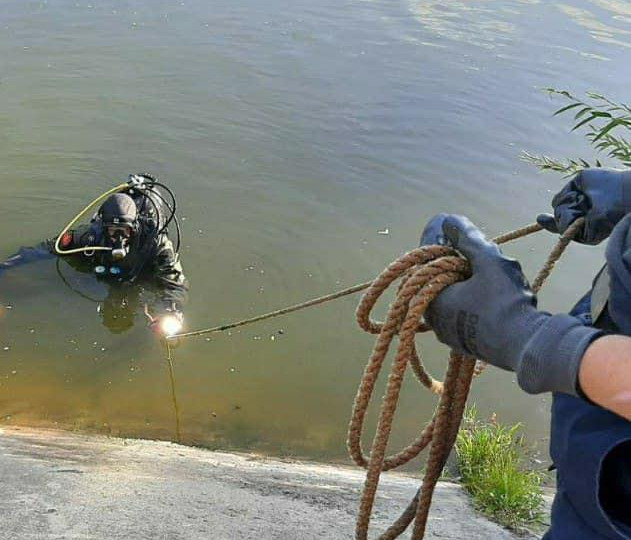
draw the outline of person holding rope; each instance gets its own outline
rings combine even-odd
[[[146,311],[152,326],[160,335],[168,336],[181,330],[183,317],[182,310],[187,298],[189,285],[182,268],[177,251],[169,237],[167,227],[171,219],[175,219],[175,198],[167,187],[148,174],[130,175],[129,181],[106,198],[88,224],[71,229],[67,227],[59,236],[45,241],[36,248],[23,248],[0,264],[0,273],[29,262],[51,256],[67,256],[67,261],[77,270],[83,272],[93,272],[97,279],[106,283],[109,287],[108,297],[102,304],[100,312],[105,325],[117,334],[131,328],[133,316],[129,308],[138,296],[137,288],[132,291],[129,286],[139,280],[154,282],[158,290],[158,301],[153,316]],[[170,204],[157,187],[163,187],[173,197]]]
[[[578,173],[552,200],[554,215],[540,215],[538,223],[553,233],[563,233],[579,216],[586,220],[577,241],[594,246],[609,237],[605,265],[595,278],[592,288],[568,314],[551,314],[537,309],[537,301],[517,261],[506,257],[472,222],[463,216],[440,214],[431,219],[422,233],[421,245],[450,245],[471,261],[471,278],[448,287],[429,306],[425,318],[440,340],[454,349],[516,373],[519,387],[530,394],[552,392],[552,410],[550,452],[557,475],[557,491],[552,508],[551,524],[543,540],[631,539],[631,336],[631,170],[588,168]]]

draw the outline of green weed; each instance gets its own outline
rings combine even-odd
[[[508,426],[500,425],[493,416],[489,422],[480,421],[476,410],[473,406],[466,414],[455,447],[462,484],[472,496],[474,504],[478,509],[502,525],[519,530],[541,522],[543,501],[541,484],[542,476],[539,472],[525,470],[522,463],[523,449],[523,439],[519,433],[520,425]]]

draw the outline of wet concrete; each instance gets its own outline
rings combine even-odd
[[[0,538],[13,540],[30,539],[169,539],[333,539],[352,538],[359,494],[363,481],[362,470],[308,463],[278,461],[257,456],[221,453],[164,442],[107,438],[59,431],[6,427],[0,430],[0,524]],[[512,534],[474,513],[463,490],[455,484],[441,483],[436,490],[426,538],[482,540],[516,538]],[[389,473],[384,475],[373,521],[373,533],[384,530],[414,494],[419,484],[418,478]]]

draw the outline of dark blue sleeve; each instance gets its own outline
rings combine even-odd
[[[553,504],[550,529],[545,536],[545,540],[562,540],[631,539],[631,422],[602,408],[565,394],[553,394],[550,453],[557,470],[557,493]],[[582,319],[585,324],[590,324],[590,294],[588,293],[577,303],[571,314]]]

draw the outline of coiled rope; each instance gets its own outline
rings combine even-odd
[[[391,540],[401,535],[414,520],[411,540],[421,540],[424,536],[434,488],[456,440],[473,377],[481,373],[486,364],[470,356],[451,351],[444,382],[434,379],[426,370],[416,349],[415,334],[432,329],[421,321],[429,304],[443,289],[470,276],[468,260],[450,247],[433,245],[414,249],[393,262],[376,279],[295,305],[232,323],[169,336],[167,341],[219,332],[287,314],[365,290],[356,311],[357,323],[366,332],[378,335],[355,398],[348,433],[347,445],[351,456],[358,465],[367,469],[356,526],[356,540],[367,540],[370,519],[381,472],[393,469],[408,462],[430,445],[424,477],[420,489],[400,516],[378,539]],[[440,396],[436,412],[416,440],[396,454],[386,457],[385,453],[403,379],[408,363],[421,384]],[[395,335],[399,335],[399,344],[389,376],[369,457],[364,456],[361,446],[361,438],[366,412],[381,368]],[[560,238],[532,283],[533,292],[539,291],[570,242],[583,227],[584,219],[579,217]],[[370,319],[370,313],[381,296],[396,279],[401,279],[395,301],[390,306],[384,323]],[[540,225],[534,223],[494,238],[494,243],[503,244],[543,230]]]
[[[415,496],[397,520],[378,539],[391,540],[402,534],[414,520],[412,540],[420,540],[424,537],[433,491],[456,439],[473,377],[482,371],[485,364],[468,355],[451,352],[444,382],[437,381],[426,370],[417,352],[414,340],[416,333],[431,330],[421,320],[429,304],[443,289],[470,276],[469,262],[452,248],[444,246],[423,246],[407,253],[389,265],[372,283],[361,299],[356,312],[357,322],[362,329],[371,334],[378,334],[372,353],[364,372],[355,400],[349,428],[347,445],[351,456],[358,465],[367,469],[356,525],[356,540],[365,540],[368,536],[369,524],[381,472],[399,467],[414,458],[429,445],[429,452],[422,484]],[[396,454],[386,457],[385,453],[404,375],[408,362],[420,383],[441,396],[435,414],[415,441]],[[381,368],[395,335],[399,336],[399,344],[389,376],[369,457],[365,456],[361,448],[361,438],[366,412]],[[575,222],[560,238],[533,282],[532,289],[538,292],[569,243],[584,224],[581,218]],[[370,313],[379,298],[392,283],[401,278],[396,298],[389,308],[385,321],[381,323],[370,319]],[[542,230],[536,223],[499,236],[492,241],[502,244]]]

